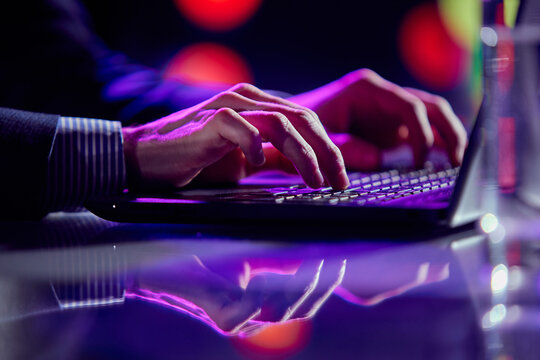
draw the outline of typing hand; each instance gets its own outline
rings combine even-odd
[[[351,73],[331,83],[309,92],[288,99],[315,111],[326,128],[331,138],[341,150],[347,167],[357,170],[374,170],[381,165],[381,149],[393,148],[405,143],[411,146],[416,167],[422,167],[428,151],[434,144],[445,148],[451,162],[456,166],[461,163],[467,140],[465,129],[447,101],[441,97],[418,90],[400,87],[384,79],[371,70],[363,69]]]
[[[345,189],[349,184],[341,153],[331,140],[314,112],[299,105],[268,94],[251,85],[240,84],[202,103],[147,124],[123,129],[124,141],[124,150],[129,179],[133,183],[156,186],[182,186],[187,184],[205,168],[213,164],[221,169],[213,175],[213,181],[226,181],[237,180],[248,173],[255,167],[263,165],[266,160],[262,142],[268,141],[293,164],[308,186],[315,188],[322,187],[324,180],[336,189]]]

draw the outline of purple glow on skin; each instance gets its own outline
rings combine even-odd
[[[195,200],[179,199],[158,198],[157,198],[137,198],[131,202],[142,203],[181,203],[185,204],[196,203],[202,203],[204,202]]]
[[[137,293],[131,292],[126,292],[125,298],[137,299],[157,304],[185,314],[202,322],[221,335],[226,336],[238,336],[243,337],[254,334],[261,331],[268,326],[278,323],[276,322],[254,320],[260,313],[260,309],[252,314],[246,319],[231,330],[227,331],[220,328],[210,317],[205,310],[193,303],[180,297],[168,293],[156,292],[138,288]],[[300,319],[295,319],[289,321],[302,320]],[[285,322],[278,322],[281,324]]]

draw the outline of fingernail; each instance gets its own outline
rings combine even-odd
[[[463,149],[456,149],[455,154],[456,158],[456,162],[459,164],[461,164],[463,160]]]
[[[257,164],[258,166],[262,166],[266,161],[262,147],[261,146],[259,153],[257,155]]]

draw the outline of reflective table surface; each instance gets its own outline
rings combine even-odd
[[[494,261],[492,239],[479,226],[447,234],[406,240],[363,234],[362,229],[314,229],[272,226],[240,226],[120,224],[103,220],[88,212],[55,213],[38,222],[3,222],[1,226],[0,277],[0,359],[359,359],[428,359],[537,358],[539,353],[538,260],[534,254],[540,247],[516,249],[516,257],[528,253],[528,265],[521,261],[514,264]]]

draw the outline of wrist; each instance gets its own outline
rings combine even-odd
[[[131,189],[139,186],[141,177],[140,167],[137,155],[138,140],[140,131],[138,128],[132,127],[122,127],[123,145],[123,149],[126,168],[126,178],[127,188]]]

